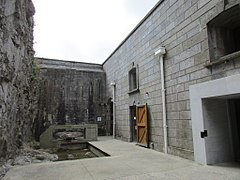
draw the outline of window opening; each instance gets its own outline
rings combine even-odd
[[[211,60],[216,60],[224,56],[240,51],[240,35],[239,37],[240,31],[240,6],[238,5],[224,11],[212,20],[207,24],[208,32],[209,51]]]
[[[129,72],[129,93],[137,92],[139,90],[138,85],[138,69],[137,67],[133,67]]]

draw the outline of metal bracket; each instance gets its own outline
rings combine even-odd
[[[200,134],[201,138],[204,138],[208,136],[207,130],[203,130],[205,131],[201,131]]]

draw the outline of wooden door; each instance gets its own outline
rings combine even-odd
[[[136,113],[136,119],[137,135],[137,144],[143,146],[148,147],[148,122],[147,113],[148,115],[147,110],[147,105],[142,105],[144,106],[137,106]]]

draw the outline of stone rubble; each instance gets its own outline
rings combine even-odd
[[[79,137],[82,137],[83,135],[83,133],[78,131],[74,132],[66,131],[62,132],[57,132],[54,136],[58,139],[66,140],[67,139],[75,139]]]
[[[28,144],[24,144],[23,148],[20,151],[19,155],[17,155],[14,159],[10,159],[6,162],[5,163],[4,159],[0,159],[0,180],[4,177],[7,172],[14,166],[21,166],[30,164],[35,163],[43,163],[47,162],[56,161],[58,160],[58,156],[55,154],[51,154],[42,149],[34,149]]]

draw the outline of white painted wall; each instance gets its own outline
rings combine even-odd
[[[205,138],[206,147],[207,163],[208,164],[214,164],[224,162],[233,161],[234,157],[232,149],[231,135],[230,128],[230,120],[229,120],[227,100],[223,99],[205,99],[207,100],[203,100],[203,113],[205,128],[208,132],[208,137]]]
[[[200,131],[202,131],[210,126],[216,129],[215,126],[218,125],[217,119],[221,119],[219,124],[225,125],[224,124],[226,116],[226,111],[222,109],[227,109],[224,104],[219,103],[215,108],[211,107],[213,112],[208,114],[211,118],[209,119],[215,119],[210,122],[216,125],[207,124],[204,120],[206,117],[206,109],[208,105],[202,105],[203,99],[214,98],[218,98],[231,95],[235,95],[240,94],[240,74],[224,78],[203,83],[198,84],[196,85],[190,86],[190,99],[192,122],[193,139],[194,149],[194,157],[196,161],[202,164],[208,164],[211,162],[217,161],[215,160],[220,157],[220,150],[219,154],[215,155],[213,150],[213,146],[217,148],[221,147],[213,144],[215,140],[206,143],[206,138],[202,139],[200,136]],[[227,153],[226,143],[223,147],[223,152]],[[210,131],[209,134],[213,133],[217,134],[217,131]],[[222,134],[220,133],[221,136],[225,135],[227,132],[224,131]],[[227,124],[225,128],[228,128]],[[219,144],[224,144],[223,142]],[[220,142],[221,140],[217,141]],[[229,159],[230,155],[228,158]]]

